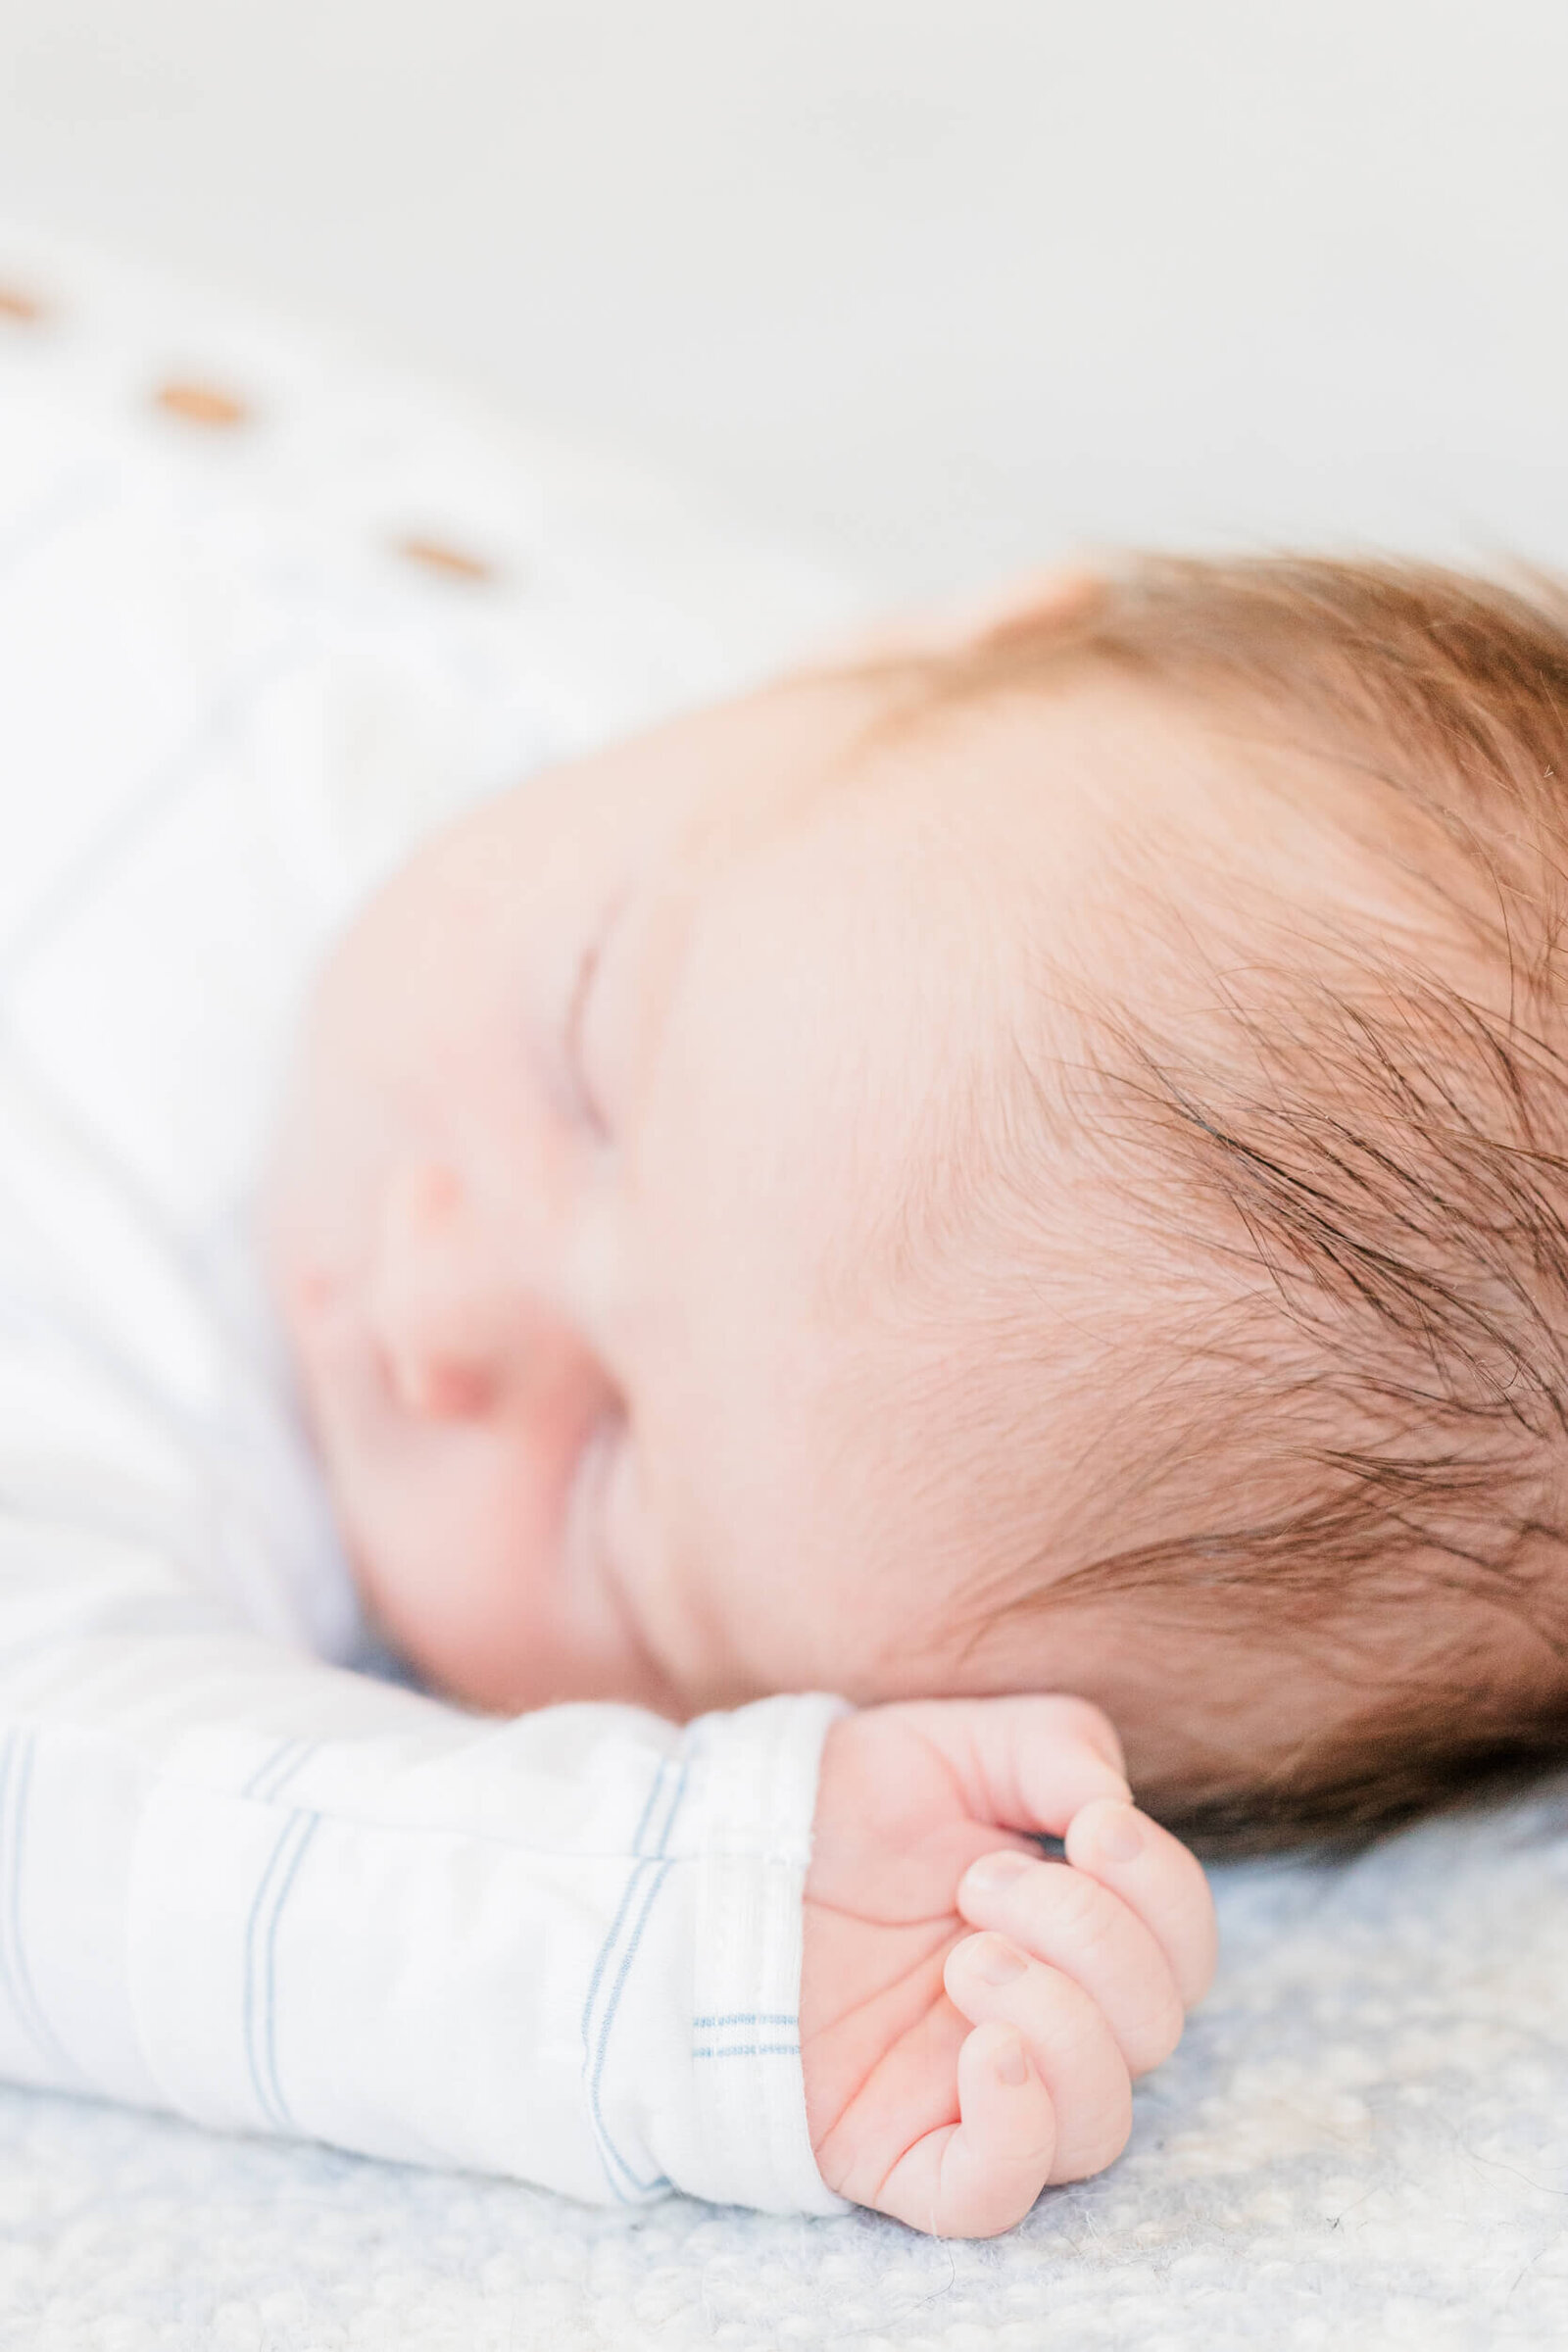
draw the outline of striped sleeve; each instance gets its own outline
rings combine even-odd
[[[17,2080],[158,2104],[215,2128],[305,2136],[374,2155],[501,2173],[599,2201],[637,2202],[672,2189],[777,2210],[838,2211],[815,2171],[806,2128],[797,2025],[801,1907],[820,1743],[838,1703],[823,1697],[774,1698],[681,1729],[631,1708],[564,1705],[507,1722],[479,1718],[240,1635],[172,1625],[162,1634],[104,1631],[33,1652],[0,1681],[0,2065]]]

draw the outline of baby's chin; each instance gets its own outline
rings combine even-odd
[[[385,1525],[333,1499],[340,1538],[367,1619],[377,1635],[430,1691],[482,1712],[511,1716],[554,1703],[617,1700],[681,1720],[692,1711],[618,1612],[595,1594],[574,1592],[557,1562],[509,1550],[487,1579],[458,1589],[442,1567],[454,1556],[477,1557],[482,1531],[424,1516],[417,1531],[426,1540],[411,1544],[409,1515],[391,1511]]]
[[[511,1717],[553,1705],[588,1702],[625,1704],[682,1722],[702,1710],[632,1657],[612,1657],[572,1643],[541,1644],[525,1658],[502,1654],[495,1646],[455,1642],[444,1627],[432,1640],[407,1631],[403,1620],[393,1623],[371,1609],[371,1621],[380,1636],[430,1691],[460,1705],[492,1715]]]

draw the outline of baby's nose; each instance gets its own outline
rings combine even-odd
[[[523,1364],[561,1351],[561,1333],[545,1334],[553,1319],[543,1301],[530,1296],[489,1232],[455,1168],[443,1161],[416,1162],[394,1173],[383,1198],[373,1250],[369,1304],[372,1331],[394,1395],[409,1413],[425,1420],[473,1420],[490,1414]]]
[[[425,1354],[390,1348],[386,1352],[387,1369],[394,1395],[405,1409],[417,1417],[432,1420],[482,1419],[494,1400],[495,1383],[481,1364],[464,1358],[463,1351]]]

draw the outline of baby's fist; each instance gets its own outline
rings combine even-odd
[[[822,2178],[839,2192],[936,2234],[984,2236],[1012,2227],[1046,2184],[1085,2177],[1114,2160],[1128,2136],[1131,2080],[1167,2056],[1213,1972],[1214,1912],[1200,1867],[1185,1847],[1132,1807],[1114,1731],[1096,1707],[1062,1696],[887,1704],[835,1724],[824,1748],[805,1910],[801,2034],[808,2126]],[[1031,1832],[1065,1838],[1066,1864],[1041,1861]]]

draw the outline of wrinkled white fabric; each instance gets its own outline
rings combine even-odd
[[[227,430],[182,422],[147,400],[160,351],[123,279],[101,273],[51,329],[0,354],[0,2075],[167,2108],[211,2125],[311,2136],[375,2154],[502,2172],[592,2199],[640,2200],[668,2187],[777,2210],[832,2211],[807,2137],[797,2037],[801,1895],[828,1698],[780,1698],[680,1730],[633,1709],[572,1705],[507,1722],[468,1715],[379,1674],[306,1442],[251,1247],[252,1194],[290,1028],[325,940],[420,832],[479,793],[734,673],[733,649],[701,618],[706,587],[638,567],[634,550],[549,516],[550,467],[473,426],[459,434],[340,368],[328,387],[287,344],[228,349],[250,414]],[[423,526],[484,555],[481,583],[400,558],[398,539]]]

